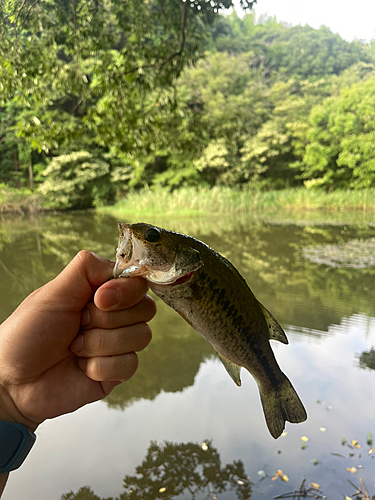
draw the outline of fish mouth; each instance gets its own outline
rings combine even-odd
[[[191,280],[192,276],[195,274],[198,269],[195,270],[190,272],[182,276],[172,283],[168,284],[173,287],[176,286],[186,283]]]
[[[118,247],[116,251],[116,260],[112,274],[113,278],[139,276],[147,280],[150,285],[169,287],[181,285],[188,282],[194,274],[203,264],[199,253],[197,250],[186,245],[178,246],[169,249],[160,244],[154,246],[149,244],[133,232],[131,225],[119,223],[120,236]]]

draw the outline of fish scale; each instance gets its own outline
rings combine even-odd
[[[268,340],[272,339],[288,344],[285,333],[275,318],[256,298],[241,275],[230,262],[204,243],[194,238],[144,223],[130,224],[119,223],[120,235],[113,274],[114,278],[123,277],[142,276],[147,280],[152,291],[177,312],[200,334],[211,343],[234,382],[241,386],[240,371],[241,367],[246,368],[257,382],[267,425],[272,437],[277,438],[284,431],[286,421],[297,423],[304,421],[307,417],[304,407],[292,385],[278,365]]]

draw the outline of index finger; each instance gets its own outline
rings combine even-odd
[[[100,309],[104,311],[112,311],[126,309],[131,307],[138,303],[146,294],[148,290],[148,285],[145,279],[138,277],[131,278],[123,278],[113,279],[100,286],[95,293],[94,300],[95,305]]]

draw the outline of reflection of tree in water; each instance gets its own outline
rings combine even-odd
[[[136,469],[137,474],[133,476],[126,475],[124,480],[125,492],[120,495],[121,500],[151,499],[158,498],[174,498],[180,495],[194,499],[199,495],[204,494],[212,497],[229,489],[235,491],[238,499],[251,499],[251,484],[246,477],[243,462],[239,460],[222,467],[219,452],[212,446],[211,442],[207,442],[202,445],[195,443],[182,443],[178,444],[167,442],[160,446],[155,443],[151,443],[144,461]]]
[[[110,407],[122,410],[139,398],[152,400],[162,391],[171,393],[181,391],[185,388],[192,386],[201,364],[207,359],[214,355],[214,351],[211,345],[200,336],[169,307],[157,300],[158,304],[158,313],[151,323],[153,334],[153,340],[146,350],[139,353],[139,368],[134,376],[128,381],[117,386],[105,400]]]
[[[359,366],[364,369],[366,368],[375,370],[375,350],[372,346],[369,351],[365,351],[361,353],[358,357]]]
[[[246,500],[251,498],[252,494],[251,482],[247,477],[241,460],[222,466],[219,453],[209,440],[201,445],[197,443],[176,443],[166,442],[162,445],[152,442],[142,463],[136,469],[136,476],[126,475],[124,479],[124,491],[116,500],[134,500],[173,499],[178,497],[186,499],[207,498],[214,499],[226,491],[233,491],[239,500]],[[61,500],[115,500],[110,498],[104,499],[98,497],[89,487],[83,487],[75,494],[71,492],[63,495]]]

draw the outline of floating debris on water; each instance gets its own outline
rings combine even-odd
[[[330,267],[340,268],[344,267],[347,268],[360,269],[372,267],[375,267],[375,238],[370,238],[366,239],[355,239],[343,243],[322,245],[312,246],[303,248],[302,251],[303,257],[317,264],[323,264]]]
[[[303,479],[303,480],[298,491],[294,490],[294,491],[273,497],[275,499],[273,500],[280,499],[292,498],[299,499],[308,497],[316,499],[326,499],[327,497],[323,495],[323,494],[318,483],[311,483],[306,488],[305,484],[307,479]]]

